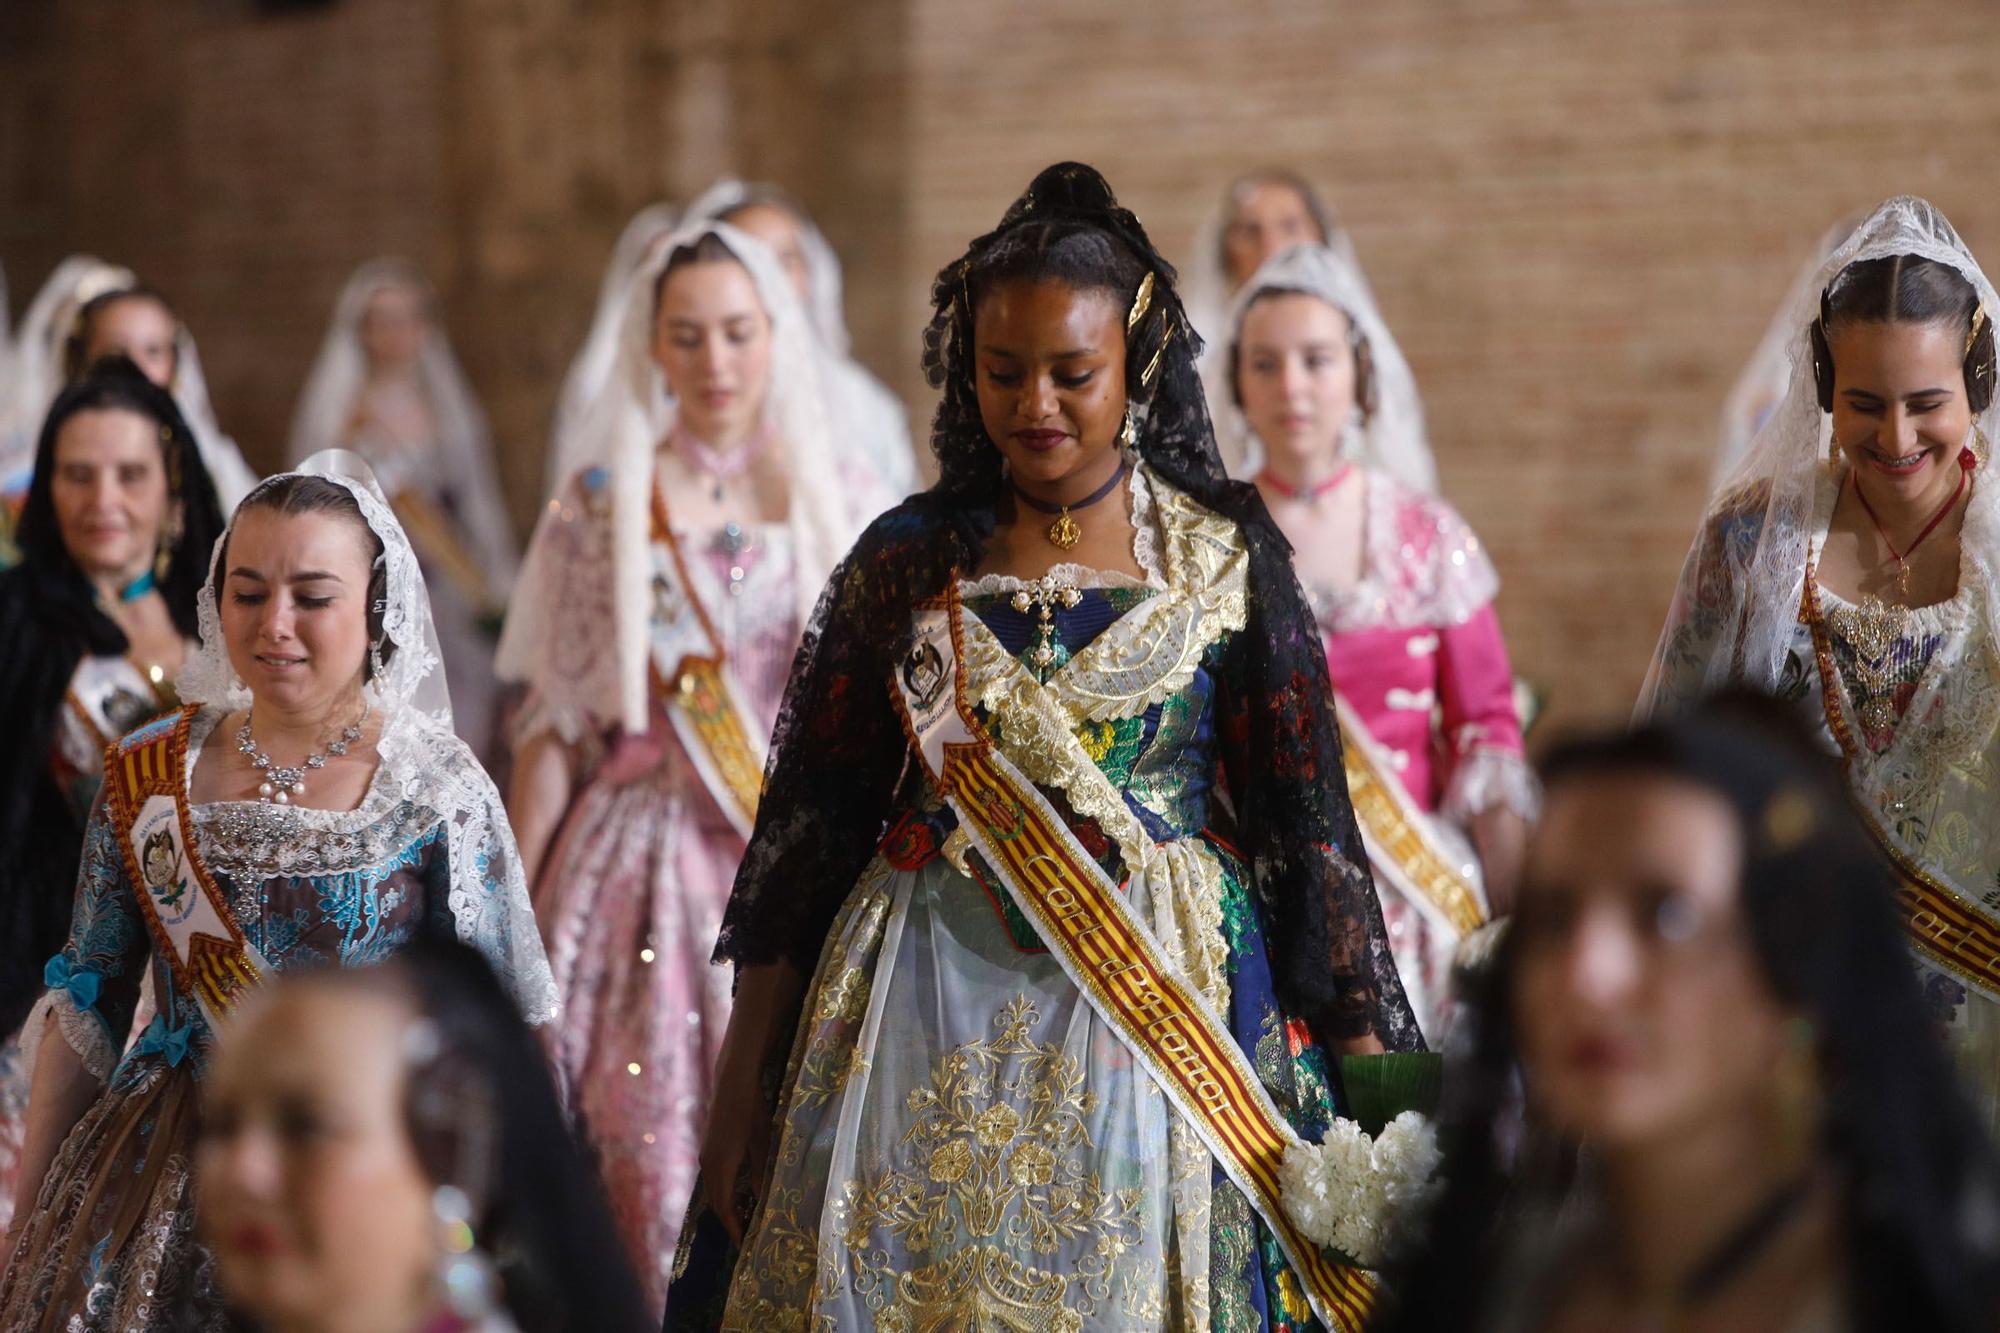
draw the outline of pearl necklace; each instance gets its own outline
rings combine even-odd
[[[300,766],[279,767],[269,755],[258,748],[253,738],[249,712],[237,734],[237,747],[265,777],[258,787],[259,801],[288,805],[292,798],[305,795],[305,774],[324,768],[329,756],[344,757],[352,744],[360,739],[368,713],[365,706],[361,717],[342,731],[323,753],[309,754]]]

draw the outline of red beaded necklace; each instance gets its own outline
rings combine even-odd
[[[1332,475],[1319,482],[1303,487],[1292,484],[1279,477],[1267,467],[1257,478],[1258,484],[1267,486],[1289,500],[1315,503],[1341,485],[1353,471],[1353,463],[1344,463]]]
[[[1848,475],[1858,500],[1893,559],[1897,562],[1899,588],[1907,602],[1908,595],[1908,559],[1958,505],[1970,483],[1971,473],[1978,463],[1971,449],[1961,449],[1957,460],[1961,469],[1961,476],[1953,494],[1929,521],[1916,538],[1902,551],[1898,551],[1851,469]]]

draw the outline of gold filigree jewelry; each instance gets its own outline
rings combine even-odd
[[[1982,306],[1975,306],[1975,312],[1961,354],[1962,358],[1969,355],[1978,336],[1986,321],[1986,314]]]
[[[1074,585],[1060,580],[1051,573],[1028,584],[1012,595],[1011,606],[1023,615],[1033,610],[1039,610],[1038,641],[1029,655],[1036,669],[1045,671],[1055,664],[1058,652],[1053,616],[1055,608],[1072,609],[1082,602],[1082,594]]]
[[[1863,594],[1855,605],[1833,607],[1824,614],[1828,627],[1849,647],[1853,661],[1852,691],[1857,700],[1865,731],[1878,734],[1891,729],[1896,721],[1894,695],[1899,683],[1895,649],[1909,634],[1911,614],[1906,607],[1889,605],[1873,594]]]

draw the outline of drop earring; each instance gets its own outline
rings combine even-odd
[[[483,1321],[498,1312],[498,1276],[486,1255],[478,1247],[471,1219],[472,1205],[464,1190],[452,1185],[441,1185],[434,1191],[432,1203],[438,1231],[441,1256],[438,1277],[439,1289],[450,1311],[466,1326],[485,1327]]]

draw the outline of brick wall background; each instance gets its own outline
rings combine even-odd
[[[525,523],[539,499],[543,438],[561,374],[588,320],[603,261],[626,216],[655,197],[685,199],[727,169],[783,181],[812,208],[848,262],[849,315],[860,355],[929,415],[915,356],[929,278],[1048,161],[1075,156],[1099,164],[1169,252],[1181,257],[1225,180],[1244,166],[1285,162],[1322,183],[1339,208],[1423,387],[1447,492],[1488,540],[1505,580],[1501,611],[1521,669],[1551,690],[1559,719],[1622,715],[1630,705],[1702,500],[1721,400],[1795,270],[1829,221],[1900,190],[1929,194],[1995,264],[2000,215],[1989,150],[2000,124],[2000,5],[1988,0],[1441,0],[1387,6],[1323,0],[1020,0],[982,7],[957,0],[342,0],[320,11],[267,18],[241,0],[52,0],[0,7],[0,250],[17,312],[59,256],[83,248],[132,264],[175,299],[199,338],[223,421],[260,464],[279,458],[294,396],[345,273],[377,253],[409,254],[435,276],[458,351],[494,418],[512,501]]]

